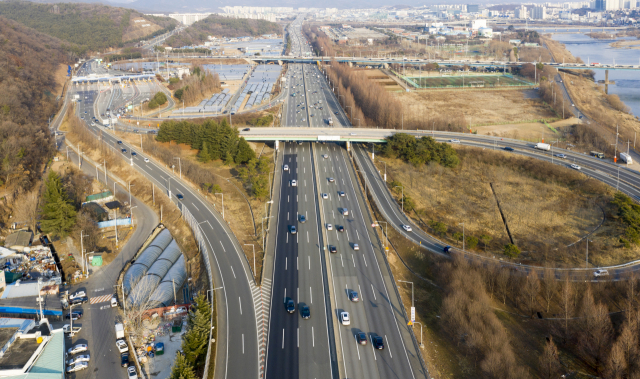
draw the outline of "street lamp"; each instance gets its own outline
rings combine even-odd
[[[459,223],[458,225],[462,225],[463,229],[463,254],[465,251],[465,238],[464,234],[465,236],[464,227],[464,221],[463,223]]]
[[[265,251],[265,243],[264,226],[264,220],[267,219],[271,218],[274,216],[269,216],[267,217],[263,217],[262,220],[262,237],[263,247],[263,251]]]
[[[267,213],[267,204],[272,204],[275,202],[272,200],[265,203],[265,216]]]
[[[594,242],[588,239],[586,239],[586,264],[585,268],[589,269],[588,268],[588,246],[589,242]]]
[[[386,162],[379,160],[380,162],[384,163],[385,167],[384,178],[385,184],[387,181],[386,166]]]
[[[353,120],[353,107],[351,106],[345,106],[345,108],[351,108],[351,120]]]
[[[254,268],[253,273],[254,271],[254,276],[257,280],[256,264],[255,259],[255,245],[253,244],[244,244],[244,246],[252,246],[253,254],[253,264]]]
[[[398,282],[405,283],[410,283],[412,287],[412,309],[414,309],[414,283],[409,281],[398,280]]]
[[[132,203],[131,187],[132,187],[131,181],[128,182],[129,196],[129,205],[133,204]]]
[[[421,332],[420,347],[423,348],[424,348],[423,341],[423,330],[422,325],[423,327],[422,323],[416,321],[412,322],[415,324],[419,324],[421,327]]]
[[[404,187],[402,186],[397,186],[399,185],[392,187],[395,189],[396,187],[400,187],[402,190],[402,200],[401,198],[402,204],[402,211],[404,214],[404,206],[403,208],[404,200],[404,193],[403,195]]]
[[[223,220],[225,219],[224,212],[224,198],[223,193],[214,193],[214,195],[216,195],[220,194],[222,198],[221,205],[222,203],[222,210]]]
[[[382,221],[376,220],[373,222],[375,222],[374,227],[378,225],[380,223],[385,223],[385,236],[388,236],[387,231],[388,231],[387,226],[388,228],[388,223],[386,221]],[[387,250],[386,237],[385,239],[385,251]]]
[[[358,126],[360,127],[361,126],[360,121],[360,120],[361,119],[357,118],[354,120],[358,120]]]

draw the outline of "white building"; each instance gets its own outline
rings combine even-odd
[[[547,11],[546,7],[542,6],[537,6],[532,8],[531,17],[533,19],[542,20],[547,18]]]
[[[476,20],[472,20],[471,23],[471,27],[473,30],[477,30],[480,28],[487,28],[486,19],[478,19]]]
[[[515,13],[515,17],[519,19],[526,19],[528,16],[527,7],[523,5],[519,8],[516,8]]]
[[[183,24],[188,26],[209,16],[212,13],[199,13],[181,14],[175,13],[177,14],[171,14],[167,15],[161,14],[154,16],[161,16],[173,18]]]

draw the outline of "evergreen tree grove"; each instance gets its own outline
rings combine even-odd
[[[50,171],[47,179],[46,186],[43,196],[43,206],[41,212],[41,228],[43,232],[58,237],[65,237],[70,231],[75,224],[76,220],[76,211],[63,186],[58,175],[54,171]]]
[[[187,360],[183,354],[177,354],[172,369],[169,379],[198,379],[191,364]]]

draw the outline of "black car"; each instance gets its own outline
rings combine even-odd
[[[183,195],[181,194],[176,194],[176,196],[179,200],[183,200]]]
[[[77,320],[81,318],[82,318],[82,312],[73,312],[73,320]],[[71,319],[71,314],[68,314],[64,317],[67,319]]]
[[[120,141],[117,141],[117,144],[120,145],[122,144],[122,141],[118,140]]]
[[[505,147],[504,146],[504,150],[509,151],[513,151],[515,150],[511,147],[507,147],[509,146]]]
[[[336,246],[332,245],[329,245],[329,249],[330,253],[337,253],[337,251]]]
[[[124,155],[125,154],[127,153],[127,149],[121,149],[121,151]]]
[[[121,356],[121,366],[125,368],[127,368],[129,365],[129,354],[127,353],[122,353]]]
[[[357,343],[361,345],[365,345],[367,344],[367,340],[366,333],[362,332],[358,332],[356,335],[356,339]]]
[[[337,230],[337,231],[342,232],[344,232],[344,226],[340,225],[338,225],[336,226]]]
[[[137,153],[133,151],[131,153],[132,156],[137,156]]]
[[[372,342],[375,349],[379,349],[380,350],[384,349],[384,345],[383,338],[379,336],[377,336],[372,338]]]
[[[443,250],[444,250],[445,253],[449,253],[451,249],[451,246],[445,246]]]
[[[359,301],[359,297],[357,292],[352,290],[349,293],[349,299],[353,302],[357,302]]]
[[[306,305],[302,307],[300,312],[303,319],[309,319],[310,317],[310,310],[309,306],[306,306]]]
[[[288,313],[292,313],[291,314],[295,312],[295,304],[293,300],[292,299],[288,299],[285,303],[285,307]]]
[[[80,298],[75,298],[71,300],[70,304],[72,305],[76,305],[83,304],[88,302],[88,298],[86,297],[78,297]]]

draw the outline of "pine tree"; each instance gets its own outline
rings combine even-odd
[[[256,155],[255,152],[244,138],[241,137],[238,143],[237,152],[234,159],[235,163],[239,164],[243,164],[248,162],[253,159],[256,159]]]
[[[203,359],[206,355],[208,345],[210,328],[210,319],[206,319],[204,314],[198,311],[196,311],[194,315],[190,317],[191,326],[185,335],[182,345],[186,360],[191,364],[198,366],[199,361]]]
[[[43,206],[41,212],[41,228],[44,233],[48,233],[58,237],[64,237],[69,233],[76,221],[76,211],[71,201],[70,201],[58,175],[54,171],[50,171],[43,196]]]
[[[207,142],[203,142],[202,145],[202,150],[199,152],[198,157],[201,162],[206,163],[211,160],[211,156],[210,156],[207,144]]]
[[[193,368],[191,364],[186,360],[185,356],[181,354],[177,354],[172,369],[169,379],[197,379]]]

